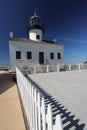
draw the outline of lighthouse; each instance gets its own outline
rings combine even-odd
[[[30,39],[34,41],[38,41],[36,42],[42,41],[42,36],[44,32],[44,30],[41,24],[41,19],[40,18],[36,13],[36,11],[33,16],[30,17],[29,22],[29,26],[27,28],[27,32],[29,36],[29,40]]]
[[[11,71],[15,71],[15,67],[17,66],[19,67],[21,71],[29,71],[31,68],[31,66],[43,65],[63,64],[64,60],[64,46],[56,41],[49,41],[46,39],[43,40],[44,29],[41,23],[41,20],[39,16],[38,16],[35,11],[34,15],[30,17],[28,26],[27,27],[28,38],[18,37],[14,37],[13,33],[11,31],[10,36],[9,42],[10,58],[10,69]]]

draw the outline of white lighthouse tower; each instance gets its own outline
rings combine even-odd
[[[34,41],[42,41],[42,34],[44,33],[44,29],[42,28],[41,23],[40,17],[36,14],[36,11],[32,17],[30,17],[29,25],[27,29],[28,35],[29,33],[29,39],[33,40]]]

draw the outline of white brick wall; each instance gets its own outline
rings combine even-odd
[[[59,64],[63,63],[64,59],[64,50],[63,46],[58,45],[60,46],[54,45],[52,43],[52,45],[48,43],[48,44],[33,43],[23,42],[11,41],[9,42],[10,54],[10,67],[13,71],[15,67],[15,66],[19,66],[21,70],[23,70],[23,66],[28,65],[26,66],[37,64],[39,64],[39,52],[44,52],[44,60],[46,60],[51,64]],[[31,51],[32,53],[32,59],[28,59],[27,61],[27,56],[26,52],[28,51]],[[16,59],[16,51],[21,51],[21,59]],[[54,59],[50,59],[50,52],[54,52]],[[58,58],[57,60],[57,53],[61,53],[61,57],[60,61]]]

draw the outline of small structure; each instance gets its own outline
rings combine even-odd
[[[44,41],[43,42],[42,37],[44,33],[44,28],[42,27],[40,18],[35,12],[34,14],[31,18],[30,16],[30,22],[28,27],[27,28],[27,32],[29,36],[29,39],[23,38],[18,38],[14,37],[12,31],[10,34],[9,46],[10,50],[10,70],[16,71],[15,70],[15,66],[17,66],[22,70],[28,70],[28,67],[31,65],[42,64],[40,65],[45,64],[59,64],[63,63],[64,59],[64,49],[63,45],[58,43],[54,41],[50,42],[48,41]]]

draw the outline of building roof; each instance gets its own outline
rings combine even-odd
[[[54,41],[44,41],[46,40],[42,41],[38,42],[39,41],[34,41],[30,39],[23,38],[19,38],[13,37],[12,39],[11,37],[9,41],[11,41],[15,42],[13,41],[17,42],[30,43],[41,44],[50,45],[63,46],[63,45],[59,43],[55,43]]]
[[[38,25],[34,24],[36,25],[31,25],[27,26],[27,34],[30,30],[34,29],[38,29],[42,30],[43,34],[44,32],[44,28],[40,25],[36,24]]]

